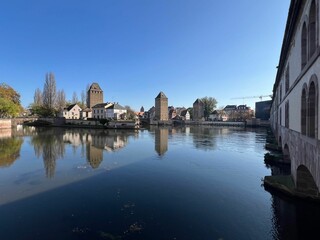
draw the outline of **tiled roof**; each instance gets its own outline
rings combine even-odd
[[[98,83],[92,83],[89,89],[90,90],[95,90],[102,91],[102,90],[99,85]]]

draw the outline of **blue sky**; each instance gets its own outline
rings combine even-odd
[[[255,96],[272,94],[272,89],[276,73],[290,0],[228,0],[92,0],[88,1],[74,0],[12,0],[0,2],[0,81],[10,85],[20,93],[23,106],[27,106],[32,103],[35,88],[43,88],[46,72],[54,72],[58,89],[64,89],[69,100],[75,91],[80,99],[81,91],[93,82],[98,82],[104,92],[104,101],[114,101],[124,105],[129,105],[137,111],[143,105],[146,110],[154,105],[154,99],[161,90],[169,98],[169,105],[190,107],[197,98],[207,96],[216,97],[219,107],[231,104],[246,104],[253,107],[258,98],[241,99],[241,97]]]

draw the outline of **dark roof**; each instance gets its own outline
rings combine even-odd
[[[218,114],[217,110],[215,110],[210,114]]]
[[[185,116],[188,111],[187,109],[183,110],[182,110],[180,115],[183,116]]]
[[[100,103],[95,105],[91,108],[102,108],[110,104],[111,103]]]
[[[69,111],[73,108],[73,107],[77,105],[78,104],[73,104],[69,106],[65,109]]]
[[[161,91],[156,98],[156,99],[159,98],[167,98],[165,94]]]
[[[99,85],[98,83],[92,83],[89,89],[90,90],[95,90],[102,91],[102,90]]]
[[[199,99],[195,99],[197,100],[193,103],[196,104],[204,104],[202,100],[198,98]]]
[[[109,109],[115,109],[126,110],[126,108],[125,108],[119,104],[117,103],[115,103],[110,106],[106,108]]]
[[[238,107],[235,105],[228,105],[223,109],[236,109]]]

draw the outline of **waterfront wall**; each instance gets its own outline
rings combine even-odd
[[[299,180],[297,176],[299,172],[298,169],[300,166],[304,166],[308,169],[312,176],[318,189],[320,189],[320,140],[310,138],[296,131],[283,127],[279,127],[277,137],[279,145],[281,146],[283,150],[285,155],[290,159],[291,167],[291,174],[297,187]]]

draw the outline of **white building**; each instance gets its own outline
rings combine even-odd
[[[60,112],[59,116],[62,117],[66,118],[67,119],[80,119],[80,113],[82,110],[77,104],[73,104],[71,105],[66,108],[64,108],[62,112]]]
[[[117,103],[99,103],[101,104],[96,104],[96,105],[92,107],[92,114],[93,118],[100,119],[125,119],[127,111],[126,109]]]
[[[282,147],[286,160],[291,162],[291,172],[297,191],[302,192],[312,192],[319,193],[320,183],[320,146],[319,141],[320,137],[319,126],[319,102],[320,52],[319,41],[320,37],[319,22],[320,17],[319,12],[319,0],[308,0],[302,1],[292,0],[290,6],[281,52],[276,78],[273,90],[273,96],[270,119],[274,133],[280,146]]]

